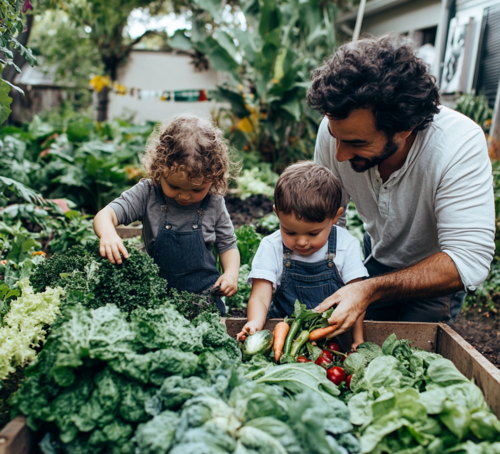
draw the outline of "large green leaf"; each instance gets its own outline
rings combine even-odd
[[[171,47],[175,49],[188,50],[192,49],[193,45],[190,39],[185,34],[186,30],[182,29],[180,30],[176,30],[173,36],[169,39],[169,43]]]
[[[6,83],[3,79],[0,79],[0,124],[4,123],[12,111],[11,112],[10,106],[12,102],[12,98],[9,95],[10,89],[10,85]]]
[[[257,383],[274,384],[279,385],[291,393],[296,394],[306,391],[313,391],[318,394],[325,402],[329,402],[332,396],[336,396],[341,393],[334,384],[326,378],[326,370],[313,363],[291,363],[273,367],[266,368],[265,373],[256,380]]]
[[[218,90],[216,94],[216,98],[220,101],[230,103],[234,114],[239,118],[244,118],[250,115],[250,112],[245,105],[245,101],[242,94],[238,92],[232,90],[226,87],[218,86]]]
[[[202,9],[211,14],[213,18],[218,22],[221,18],[221,13],[223,10],[220,0],[194,0],[195,3]]]
[[[5,190],[8,189],[18,196],[22,198],[28,202],[32,202],[41,205],[45,205],[45,202],[39,193],[27,187],[21,183],[15,180],[8,178],[0,176],[0,195],[4,197]]]

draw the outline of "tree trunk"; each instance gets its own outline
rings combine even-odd
[[[99,93],[96,93],[96,102],[95,106],[96,114],[95,118],[97,122],[102,122],[107,120],[108,116],[107,114],[109,101],[109,87],[104,87]]]

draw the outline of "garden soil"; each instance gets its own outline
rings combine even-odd
[[[461,312],[458,317],[453,328],[459,334],[474,347],[492,363],[500,369],[500,319],[496,319],[488,312],[482,311],[478,308],[473,308],[466,312]]]
[[[265,234],[269,233],[257,225],[257,221],[266,215],[272,213],[273,209],[273,202],[263,195],[254,195],[242,200],[237,197],[229,195],[225,197],[225,202],[232,221],[235,228],[239,227],[246,224],[252,224],[256,226],[259,233]]]

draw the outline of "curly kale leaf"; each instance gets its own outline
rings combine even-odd
[[[99,249],[99,244],[96,240],[85,247],[75,246],[64,254],[56,254],[39,266],[30,279],[32,284],[36,291],[43,291],[47,287],[53,287],[57,285],[68,291],[68,303],[73,298],[90,308],[98,308],[110,303],[114,304],[123,311],[128,313],[140,307],[147,308],[157,306],[167,297],[167,284],[165,280],[159,277],[158,268],[152,259],[146,254],[133,248],[129,248],[129,258],[120,265],[113,265],[107,259],[100,256]]]

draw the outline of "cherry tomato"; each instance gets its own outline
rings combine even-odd
[[[305,363],[310,362],[312,361],[303,356],[299,356],[297,359],[297,362],[301,363]]]
[[[322,352],[321,356],[328,360],[330,362],[334,361],[333,360],[333,354],[328,350],[322,350]]]
[[[347,387],[350,391],[350,385],[352,377],[352,375],[350,375],[347,377],[346,384]]]
[[[345,356],[341,356],[341,362],[344,363],[344,362],[347,357],[348,356],[352,354],[354,352],[348,352]]]
[[[336,342],[332,340],[328,340],[325,345],[325,346],[327,349],[335,351],[340,352],[340,345]]]
[[[336,366],[327,370],[327,378],[331,381],[336,385],[339,386],[342,382],[346,380],[346,374],[344,370],[340,367]]]
[[[322,366],[326,366],[330,364],[333,360],[333,356],[332,353],[327,350],[323,350],[321,356],[319,356],[315,362],[317,365]]]

